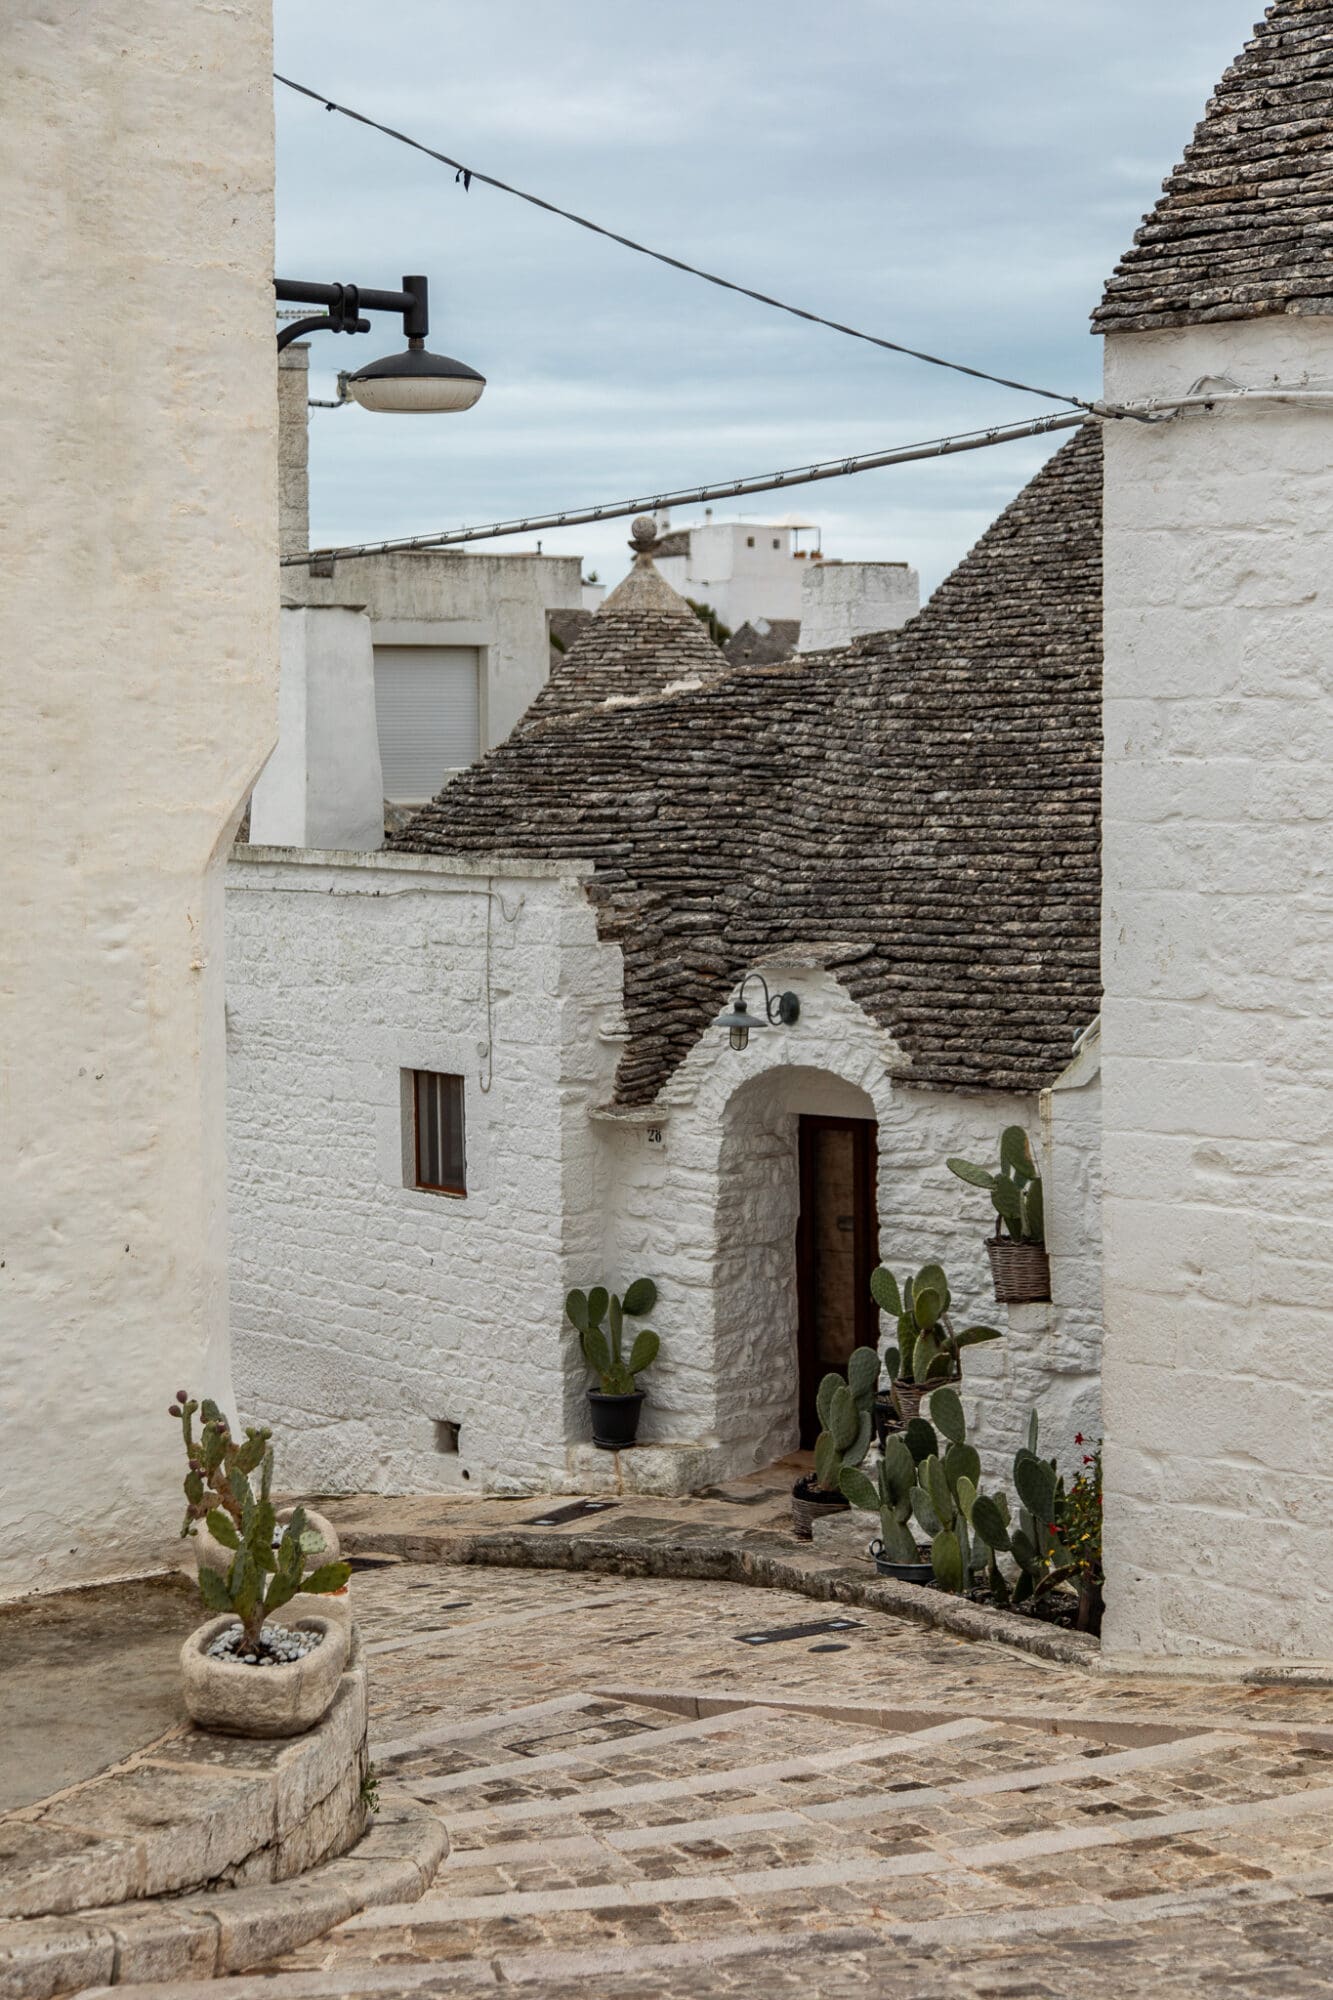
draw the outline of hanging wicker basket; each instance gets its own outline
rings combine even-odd
[[[1043,1245],[996,1236],[987,1239],[986,1245],[992,1270],[996,1302],[1010,1305],[1049,1302],[1051,1297],[1048,1253]]]
[[[918,1383],[902,1378],[895,1378],[893,1385],[893,1394],[905,1425],[921,1415],[922,1400],[939,1388],[956,1385],[962,1378],[957,1374],[945,1380],[938,1379],[927,1383]]]

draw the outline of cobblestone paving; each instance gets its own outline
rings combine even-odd
[[[1101,1678],[860,1610],[849,1627],[752,1647],[742,1634],[821,1625],[828,1610],[804,1597],[731,1585],[407,1563],[355,1577],[356,1610],[371,1657],[376,1761],[445,1818],[454,1848],[422,1903],[374,1910],[225,1988],[236,2000],[462,1992],[514,1985],[554,2000],[630,2000],[630,1996],[884,1995],[905,2000],[1176,2000],[1205,1994],[1333,1996],[1333,1696],[1322,1690]]]

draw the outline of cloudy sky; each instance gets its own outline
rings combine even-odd
[[[277,69],[474,165],[709,269],[880,334],[1062,391],[1097,393],[1101,351],[1086,325],[1101,284],[1182,148],[1212,85],[1249,34],[1260,0],[765,0],[677,0],[670,7],[538,0],[277,0]],[[278,269],[285,276],[396,286],[407,270],[431,276],[433,348],[465,359],[489,377],[484,399],[466,416],[396,420],[349,408],[311,412],[312,538],[319,544],[439,529],[769,470],[1042,413],[1037,400],[897,358],[717,291],[477,184],[467,194],[443,167],[278,89]],[[931,589],[1054,446],[1041,440],[824,484],[804,497],[830,555],[911,560]],[[546,552],[580,553],[605,582],[624,572],[626,523],[542,535]],[[389,320],[355,341],[315,336],[311,394],[332,394],[334,371],[397,345]],[[750,502],[752,514],[789,512],[791,499]]]

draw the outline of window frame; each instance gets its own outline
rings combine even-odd
[[[409,1157],[413,1178],[410,1184],[415,1191],[457,1199],[467,1199],[468,1191],[466,1093],[465,1077],[460,1073],[422,1068],[413,1068],[406,1071],[412,1123],[412,1141]],[[461,1162],[461,1180],[457,1183],[432,1181],[424,1177],[423,1148],[423,1127],[420,1080],[427,1077],[442,1079],[455,1086],[458,1121],[458,1151]],[[441,1144],[440,1153],[443,1158],[444,1148]]]

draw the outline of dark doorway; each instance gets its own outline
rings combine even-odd
[[[801,1447],[812,1447],[820,1429],[815,1404],[819,1382],[829,1371],[844,1371],[852,1350],[859,1345],[878,1345],[878,1316],[868,1286],[878,1258],[878,1224],[876,1191],[877,1125],[873,1120],[825,1116],[799,1117],[800,1212],[797,1231],[799,1411]]]

